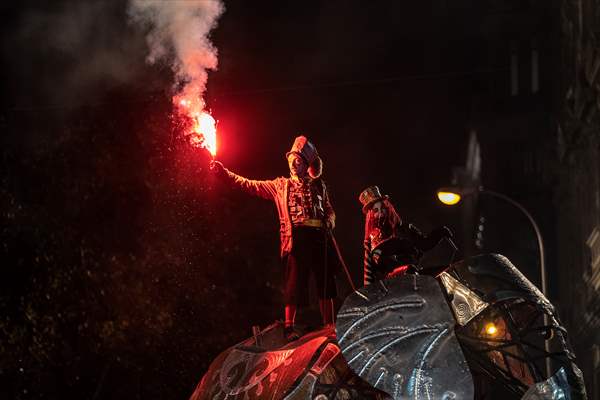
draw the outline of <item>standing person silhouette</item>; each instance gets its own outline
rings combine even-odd
[[[331,204],[329,193],[322,175],[323,163],[317,152],[316,147],[304,136],[298,136],[286,156],[291,177],[280,177],[270,180],[251,180],[229,171],[218,161],[211,162],[211,168],[232,185],[240,188],[250,194],[274,201],[278,212],[280,227],[280,253],[285,271],[284,293],[285,309],[285,327],[287,338],[294,338],[298,336],[294,329],[296,312],[299,306],[308,305],[308,280],[312,274],[315,278],[323,325],[330,325],[334,323],[334,299],[337,294],[334,277],[341,264],[338,250],[332,236],[332,231],[335,226],[335,213]]]

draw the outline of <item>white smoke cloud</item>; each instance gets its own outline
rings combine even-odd
[[[206,89],[207,71],[217,69],[217,50],[209,40],[209,33],[217,24],[218,17],[224,12],[223,3],[219,0],[131,0],[129,11],[130,16],[134,22],[142,24],[150,29],[146,39],[150,50],[146,60],[152,64],[162,61],[167,62],[171,67],[175,76],[175,86],[177,93],[173,101],[184,98],[195,103],[202,109],[204,108],[203,95]]]

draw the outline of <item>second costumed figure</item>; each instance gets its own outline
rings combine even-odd
[[[404,223],[386,194],[382,195],[378,186],[371,186],[363,191],[359,196],[365,216],[364,259],[364,285],[370,284],[375,281],[400,275],[410,272],[417,272],[420,268],[420,261],[424,253],[432,249],[444,238],[452,238],[452,234],[449,228],[442,226],[425,235],[413,225]]]

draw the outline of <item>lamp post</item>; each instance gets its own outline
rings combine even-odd
[[[527,218],[531,224],[535,232],[539,251],[539,257],[542,292],[547,298],[547,286],[544,247],[542,236],[538,225],[530,213],[519,203],[506,195],[490,190],[485,190],[481,187],[475,188],[444,187],[439,189],[437,193],[438,198],[443,204],[451,206],[459,203],[463,197],[475,194],[482,194],[491,196],[505,201],[519,209]],[[546,356],[545,364],[546,372],[549,378],[551,371],[550,358]],[[550,352],[548,340],[546,338],[544,345],[546,352]],[[544,313],[543,317],[544,321],[544,325],[548,326],[548,316]]]
[[[518,209],[527,217],[535,232],[539,251],[539,257],[542,293],[547,297],[547,286],[545,260],[543,239],[538,225],[530,213],[519,203],[504,194],[489,190],[485,190],[480,187],[476,189],[464,189],[453,187],[446,187],[444,188],[440,188],[437,193],[439,199],[442,203],[450,206],[459,203],[462,197],[475,194],[475,193],[487,195],[501,199],[516,207]]]

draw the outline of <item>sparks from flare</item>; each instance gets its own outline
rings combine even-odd
[[[181,99],[175,104],[178,104],[178,111],[185,116],[191,119],[192,121],[189,133],[190,141],[192,145],[207,149],[214,159],[216,155],[217,148],[216,127],[216,121],[210,114],[203,110],[202,104],[185,99]]]

